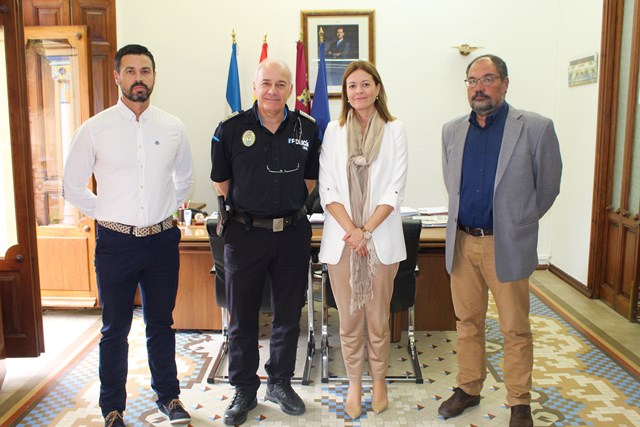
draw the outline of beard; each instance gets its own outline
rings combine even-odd
[[[486,95],[481,91],[473,96],[470,104],[473,111],[478,115],[485,116],[497,110],[500,104],[496,104],[490,97]]]
[[[150,88],[145,84],[141,82],[136,82],[132,84],[128,91],[122,90],[124,96],[128,99],[133,102],[146,102],[149,98],[153,90],[153,86]],[[135,86],[142,86],[145,90],[141,92],[139,91],[134,91]]]

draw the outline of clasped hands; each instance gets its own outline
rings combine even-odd
[[[354,251],[361,256],[368,256],[367,243],[367,239],[364,238],[364,231],[360,228],[354,227],[344,235],[342,239],[348,247]]]

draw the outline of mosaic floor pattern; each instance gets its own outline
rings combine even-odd
[[[265,386],[258,391],[259,406],[251,412],[245,426],[296,426],[508,426],[510,411],[505,399],[506,393],[501,378],[502,339],[499,333],[495,308],[491,306],[487,326],[489,370],[480,405],[453,419],[445,420],[437,415],[437,408],[450,394],[455,382],[456,365],[455,352],[456,332],[418,332],[416,337],[425,383],[393,382],[389,384],[390,405],[387,411],[377,416],[371,409],[371,389],[365,382],[363,401],[367,412],[355,421],[345,415],[346,385],[341,382],[321,383],[319,351],[316,352],[311,385],[293,384],[307,405],[307,413],[299,418],[283,414],[274,403],[264,401]],[[585,334],[547,305],[548,301],[532,292],[531,307],[535,346],[535,362],[532,410],[536,426],[640,426],[640,385],[636,366],[632,368],[604,352]],[[93,344],[84,357],[61,370],[53,384],[40,390],[29,403],[18,410],[4,426],[102,426],[103,422],[98,405],[97,345]],[[233,394],[233,388],[225,383],[208,384],[206,379],[222,337],[217,333],[180,332],[177,336],[177,361],[182,390],[181,398],[191,413],[193,427],[223,425],[222,416]],[[128,387],[128,407],[124,418],[128,426],[167,426],[171,425],[155,409],[153,393],[150,389],[142,318],[138,312],[129,338],[130,348]],[[344,373],[337,334],[337,312],[330,310],[331,374],[340,376]],[[403,335],[401,342],[392,345],[390,375],[397,375],[411,371]],[[262,317],[262,351],[265,357],[268,351],[269,314]],[[299,364],[296,374],[301,371],[306,343],[306,334],[302,332],[299,350]],[[320,331],[317,311],[316,331]]]

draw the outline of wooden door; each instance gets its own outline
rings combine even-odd
[[[640,67],[640,0],[606,0],[604,4],[601,71],[596,169],[591,246],[589,270],[589,286],[597,296],[631,321],[638,321],[640,250],[640,113],[638,94]]]
[[[31,196],[33,192],[26,83],[25,56],[22,17],[19,1],[0,0],[0,304],[5,352],[8,357],[37,356],[44,351],[44,342],[38,271],[34,201]]]
[[[84,25],[88,27],[91,44],[92,84],[94,110],[95,114],[115,104],[118,98],[118,88],[115,84],[112,75],[114,68],[114,57],[117,49],[116,36],[116,21],[115,0],[24,0],[24,26],[49,26]]]
[[[34,190],[34,203],[36,212],[41,292],[44,306],[85,307],[94,307],[97,303],[98,294],[94,268],[92,260],[95,247],[94,221],[84,216],[62,197],[63,165],[76,129],[92,115],[91,80],[91,68],[88,32],[85,26],[56,26],[52,27],[25,27],[28,92]]]

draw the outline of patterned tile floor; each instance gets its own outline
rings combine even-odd
[[[388,410],[378,415],[372,412],[370,387],[365,383],[363,401],[367,412],[355,421],[344,415],[343,403],[346,398],[346,386],[340,382],[320,383],[319,351],[316,353],[311,385],[293,385],[307,405],[307,413],[300,417],[285,416],[274,403],[264,401],[265,386],[258,391],[259,405],[250,414],[246,425],[293,426],[319,427],[326,426],[507,426],[509,417],[501,371],[502,341],[498,331],[496,313],[492,306],[487,326],[489,369],[480,405],[453,419],[444,420],[436,414],[442,399],[448,398],[455,383],[455,347],[456,337],[454,332],[417,332],[417,342],[425,383],[395,382],[389,384],[390,404]],[[544,301],[532,293],[532,316],[535,344],[535,364],[532,408],[536,426],[640,426],[640,382],[634,372],[601,351],[581,332],[551,309]],[[94,342],[87,350],[86,356],[81,357],[60,373],[50,385],[37,393],[20,415],[5,419],[3,426],[103,426],[98,406],[97,347]],[[192,332],[177,333],[177,359],[182,391],[181,399],[191,411],[193,427],[223,425],[221,418],[234,390],[226,383],[207,384],[206,378],[220,342],[220,334]],[[125,418],[128,426],[170,426],[155,409],[153,394],[150,389],[142,323],[139,313],[130,336],[130,360],[128,384],[128,406]],[[337,312],[330,310],[331,373],[340,376],[344,374],[337,335]],[[403,340],[392,346],[390,374],[398,375],[411,370]],[[302,334],[297,372],[301,371],[306,335]],[[263,315],[263,340],[268,340],[269,315]],[[10,414],[13,410],[0,402],[0,408]],[[269,351],[266,344],[262,351]]]

